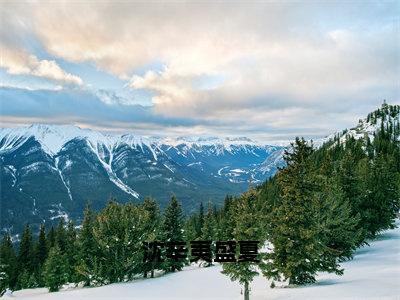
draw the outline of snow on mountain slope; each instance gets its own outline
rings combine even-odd
[[[362,299],[367,300],[400,300],[400,228],[387,231],[370,243],[370,247],[365,247],[358,250],[353,260],[342,264],[345,269],[344,276],[337,276],[333,274],[319,274],[317,284],[296,288],[270,288],[270,283],[262,277],[257,277],[251,285],[250,300],[282,300],[286,299],[299,300],[339,300],[343,299],[350,300]],[[29,289],[6,294],[2,299],[29,300],[39,299],[44,300],[102,300],[129,299],[152,300],[193,299],[222,300],[243,299],[241,292],[241,286],[235,282],[231,282],[228,278],[220,273],[221,266],[202,268],[191,266],[180,272],[151,279],[142,279],[127,283],[115,284],[94,288],[74,288],[54,293],[47,293],[47,289]]]
[[[131,134],[116,135],[104,134],[100,132],[89,129],[84,129],[77,126],[69,125],[58,125],[34,124],[28,127],[4,128],[0,128],[0,141],[4,140],[0,145],[0,151],[8,150],[17,147],[27,140],[32,135],[50,155],[57,154],[67,142],[77,138],[85,139],[95,148],[98,144],[107,146],[109,149],[113,147],[124,143],[134,147],[140,147],[147,146],[153,153],[155,160],[157,156],[156,151],[158,145],[167,145],[173,147],[180,145],[185,145],[188,150],[194,147],[211,146],[217,147],[221,151],[225,151],[232,152],[232,147],[261,146],[266,145],[244,137],[234,138],[202,137],[192,137],[162,138],[151,137],[149,138]]]
[[[374,135],[383,127],[386,128],[390,127],[395,128],[399,131],[400,125],[400,105],[389,105],[384,102],[380,108],[375,111],[370,113],[367,117],[359,120],[357,126],[341,132],[337,132],[326,137],[315,141],[314,146],[318,147],[322,146],[322,144],[339,136],[339,142],[343,143],[350,137],[357,139],[359,139],[368,137],[371,141],[374,139]],[[400,140],[400,135],[397,133],[397,140]]]
[[[45,125],[37,124],[25,127],[0,129],[0,183],[2,187],[0,201],[2,209],[0,213],[0,230],[6,228],[16,232],[20,231],[23,223],[28,222],[34,226],[55,216],[51,211],[56,204],[72,219],[80,218],[85,203],[90,200],[96,209],[102,208],[111,196],[122,202],[131,201],[138,202],[149,196],[156,198],[162,208],[168,203],[172,192],[182,201],[185,212],[190,212],[196,209],[200,200],[211,199],[216,205],[221,204],[226,194],[234,195],[243,192],[248,186],[247,181],[261,182],[274,174],[274,169],[267,173],[258,171],[256,166],[260,165],[269,155],[282,148],[258,143],[245,138],[221,138],[209,137],[205,138],[185,137],[171,139],[139,136],[132,134],[112,135],[68,125]],[[32,198],[37,200],[34,208]]]

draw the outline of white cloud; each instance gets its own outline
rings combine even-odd
[[[69,73],[64,70],[53,60],[40,60],[34,55],[30,55],[22,50],[18,49],[13,49],[3,46],[0,49],[0,67],[5,69],[9,74],[18,75],[29,75],[47,79],[69,85],[82,85],[83,83],[82,79],[75,75]]]
[[[395,2],[349,2],[336,4],[332,2],[220,2],[216,3],[188,2],[95,2],[36,2],[9,6],[6,18],[11,18],[13,23],[24,24],[17,31],[30,31],[51,55],[73,62],[92,62],[101,69],[127,80],[132,89],[144,89],[151,92],[155,112],[164,116],[191,118],[223,126],[234,126],[239,118],[243,128],[253,129],[288,128],[308,128],[310,123],[323,129],[349,125],[342,123],[355,111],[367,112],[384,98],[391,102],[399,101],[398,75],[400,71],[398,32],[398,7]],[[26,72],[65,78],[56,66],[46,63],[33,69],[29,63],[9,63],[8,72]],[[200,79],[224,78],[205,90],[196,84]],[[148,68],[156,61],[164,65],[162,70]],[[105,94],[100,98],[107,103],[116,103],[113,98]]]

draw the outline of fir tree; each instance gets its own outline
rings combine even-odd
[[[58,291],[61,286],[67,282],[68,278],[68,263],[66,258],[64,254],[62,254],[60,249],[58,245],[50,249],[48,257],[45,263],[44,268],[43,275],[46,287],[48,287],[50,292]]]
[[[141,206],[130,204],[120,205],[114,201],[110,201],[104,210],[99,213],[96,220],[93,231],[98,247],[97,261],[95,277],[99,281],[105,283],[121,282],[128,279],[132,279],[134,275],[142,273],[143,259],[142,245],[146,238],[146,228],[149,222],[149,213]]]
[[[77,234],[73,221],[69,221],[67,226],[66,235],[66,256],[68,263],[69,268],[68,271],[68,280],[71,282],[76,280],[77,278],[76,270],[77,264],[78,255],[77,242]]]
[[[34,253],[35,259],[35,272],[36,280],[39,286],[43,286],[44,283],[41,275],[44,263],[47,257],[48,251],[46,236],[44,224],[41,224],[40,227],[38,239],[35,245]]]
[[[157,240],[160,236],[160,228],[161,222],[160,211],[157,203],[153,198],[146,197],[142,205],[143,209],[148,213],[149,222],[145,225],[146,242],[153,242]],[[150,262],[145,262],[142,267],[143,268],[143,272],[145,279],[147,276],[148,271],[152,279],[154,276],[154,270],[160,268],[160,263],[152,261]]]
[[[4,236],[0,246],[0,261],[1,271],[0,269],[2,279],[1,280],[0,292],[0,296],[2,291],[5,291],[6,288],[15,289],[17,282],[18,275],[17,270],[17,259],[10,236],[7,232]]]
[[[82,228],[79,235],[78,242],[78,262],[77,271],[79,274],[82,281],[83,279],[85,286],[89,286],[94,272],[94,259],[96,255],[97,245],[93,234],[93,230],[95,219],[95,215],[90,206],[91,205],[87,205],[84,212],[84,218],[82,224]]]
[[[308,160],[313,152],[313,148],[303,139],[296,138],[295,142],[292,146],[292,151],[286,151],[284,157],[287,167],[279,172],[278,177],[278,183],[281,187],[280,203],[275,207],[274,206],[271,230],[269,237],[274,246],[274,250],[270,257],[272,261],[272,272],[267,274],[278,280],[282,277],[289,280],[289,284],[302,284],[314,282],[317,271],[330,271],[340,272],[337,267],[336,262],[334,257],[330,256],[325,257],[326,251],[326,247],[321,243],[322,235],[322,231],[314,214],[316,205],[319,204],[315,196],[316,186],[313,180]]]
[[[41,268],[46,260],[48,251],[47,244],[46,234],[44,224],[41,224],[38,239],[35,248],[36,263],[39,268]]]
[[[32,275],[34,268],[34,257],[33,248],[32,235],[29,224],[27,224],[24,229],[22,236],[17,259],[18,263],[18,268],[19,274],[18,284],[20,288],[24,288],[29,287],[29,278],[31,273]]]
[[[202,230],[204,225],[204,207],[202,202],[200,202],[199,208],[198,219],[197,217],[196,228],[196,234],[197,238],[201,238],[202,234]]]
[[[67,241],[66,234],[65,223],[64,218],[60,218],[56,231],[56,242],[60,249],[61,253],[66,253],[67,247]]]
[[[55,246],[56,242],[56,232],[53,226],[52,225],[47,235],[47,245],[48,249],[49,249]]]
[[[202,236],[201,236],[203,240],[211,240],[211,241],[215,240],[217,226],[215,218],[214,209],[211,202],[209,202],[208,205],[207,213],[204,219],[204,224],[202,230]]]
[[[169,242],[184,241],[183,230],[183,219],[181,206],[174,194],[166,209],[164,214],[164,218],[162,226],[162,236],[164,241]],[[172,272],[181,270],[185,263],[184,261],[175,261],[171,259],[167,258],[163,264],[163,269],[167,272]]]
[[[243,194],[235,204],[231,217],[233,218],[234,222],[233,239],[236,241],[258,241],[258,249],[260,249],[264,243],[265,239],[265,232],[263,226],[259,226],[264,223],[264,218],[265,218],[259,209],[257,200],[258,196],[258,192],[254,189],[250,189],[249,191]],[[231,281],[237,281],[244,286],[244,300],[249,300],[250,294],[250,285],[254,277],[258,275],[260,269],[265,269],[266,265],[263,259],[263,255],[260,253],[256,260],[260,260],[258,262],[254,261],[245,262],[240,261],[240,249],[236,248],[239,261],[237,262],[223,263],[222,266],[223,270],[222,273],[230,277]]]

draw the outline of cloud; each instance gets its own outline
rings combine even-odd
[[[82,85],[83,83],[82,79],[75,75],[69,73],[64,70],[53,60],[40,60],[34,55],[30,55],[22,50],[9,48],[2,46],[0,49],[0,67],[5,68],[9,74],[16,75],[29,75],[54,81],[60,83],[70,85]]]
[[[321,135],[351,125],[353,120],[373,109],[385,98],[390,102],[399,102],[400,45],[398,41],[398,21],[399,7],[395,0],[378,3],[372,1],[339,3],[327,2],[245,2],[204,4],[199,2],[105,2],[87,2],[34,2],[6,5],[4,19],[14,30],[16,37],[11,37],[5,32],[0,38],[24,48],[24,35],[33,36],[50,55],[77,64],[87,62],[126,81],[128,86],[134,90],[146,90],[153,103],[151,118],[192,120],[196,125],[188,125],[189,130],[196,126],[198,131],[226,132],[240,130],[244,133],[267,131],[292,136],[299,133]],[[109,106],[124,106],[132,101],[118,97],[106,91],[98,91],[98,98]],[[31,75],[35,68],[20,63],[7,68],[22,73],[27,66]],[[40,74],[54,73],[56,68],[48,66]],[[163,68],[151,67],[157,61]]]

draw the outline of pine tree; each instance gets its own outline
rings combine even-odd
[[[196,225],[196,235],[197,239],[200,239],[202,235],[202,231],[204,224],[204,207],[202,202],[200,202],[199,209],[199,211],[197,220]]]
[[[274,207],[271,227],[271,232],[268,237],[274,246],[274,251],[269,255],[272,262],[272,271],[268,275],[280,280],[282,275],[284,279],[289,279],[289,284],[302,284],[315,282],[315,276],[318,271],[340,272],[337,267],[335,258],[331,256],[325,256],[326,252],[326,246],[321,243],[322,237],[322,230],[314,213],[316,205],[319,205],[318,198],[314,196],[317,189],[312,176],[312,171],[308,160],[313,152],[313,148],[303,139],[296,138],[295,142],[292,146],[292,151],[285,151],[284,158],[288,166],[279,172],[278,177],[278,183],[281,188],[280,203]]]
[[[93,231],[96,242],[98,246],[96,271],[95,276],[98,281],[105,283],[121,282],[122,281],[132,279],[134,275],[138,274],[143,272],[142,268],[143,254],[142,247],[146,237],[146,227],[149,223],[149,213],[144,210],[142,206],[131,204],[120,205],[114,201],[110,201],[104,210],[99,213],[95,222]]]
[[[17,270],[17,258],[15,253],[10,235],[7,232],[4,236],[0,246],[0,262],[1,270],[0,270],[2,278],[0,281],[1,282],[0,289],[0,296],[3,290],[4,292],[6,288],[15,289],[17,282],[18,275]]]
[[[69,268],[68,271],[68,280],[71,282],[77,280],[77,276],[76,271],[78,255],[77,244],[77,233],[75,229],[73,221],[69,221],[67,226],[66,235],[66,256],[68,263]]]
[[[95,219],[95,215],[90,206],[91,205],[87,205],[84,212],[84,218],[82,224],[82,228],[79,235],[78,240],[78,263],[77,271],[80,275],[80,279],[85,282],[85,286],[90,286],[94,271],[94,259],[96,255],[97,245],[93,234],[93,230]]]
[[[202,237],[201,235],[202,240],[211,240],[211,241],[215,240],[216,234],[217,225],[215,219],[214,208],[211,202],[209,202],[208,205],[207,213],[204,219],[204,224],[202,228]]]
[[[56,231],[56,242],[60,249],[61,253],[66,253],[67,247],[67,241],[66,234],[65,223],[64,218],[60,218]]]
[[[41,224],[39,233],[38,240],[35,247],[36,263],[39,267],[42,267],[47,257],[48,250],[47,246],[47,242],[45,229],[44,224]]]
[[[359,180],[359,196],[356,207],[361,215],[361,223],[367,232],[367,236],[371,238],[375,237],[379,232],[386,229],[393,228],[395,219],[400,207],[400,191],[398,188],[398,179],[399,175],[396,171],[396,167],[395,160],[389,155],[378,154],[371,162],[364,160],[360,161],[357,168],[357,173]]]
[[[251,189],[240,197],[233,207],[232,217],[234,221],[233,239],[236,241],[258,241],[258,250],[260,250],[265,241],[266,234],[263,225],[264,221],[264,217],[258,206],[258,193],[255,189]],[[232,281],[237,281],[244,286],[244,300],[249,300],[250,294],[250,285],[253,280],[253,278],[259,274],[259,269],[266,269],[266,264],[263,259],[264,255],[260,253],[256,258],[259,262],[254,261],[250,262],[240,261],[240,248],[238,244],[236,256],[239,258],[239,262],[222,263],[223,272],[222,273],[230,277]]]
[[[48,251],[47,242],[44,224],[41,224],[40,227],[38,239],[36,243],[34,248],[35,264],[35,272],[36,280],[39,286],[43,286],[44,283],[41,275],[43,266],[45,261],[47,257]]]
[[[9,279],[7,271],[6,272],[7,265],[2,263],[1,259],[0,261],[0,298],[5,293],[9,285]]]
[[[29,224],[27,224],[24,229],[22,236],[17,259],[18,263],[18,271],[19,275],[18,284],[20,288],[24,288],[29,287],[29,280],[30,274],[32,274],[34,270],[34,257],[33,248],[32,235]]]
[[[162,226],[162,237],[165,242],[169,242],[184,241],[183,230],[183,219],[181,206],[174,194],[166,209],[164,214],[164,218]],[[167,272],[172,272],[181,270],[185,263],[185,261],[175,261],[171,259],[166,258],[163,264],[163,269]]]
[[[160,236],[160,228],[161,222],[160,211],[157,203],[153,198],[146,197],[142,205],[143,209],[148,213],[149,221],[145,226],[146,242],[155,242]],[[152,279],[154,276],[154,270],[160,268],[160,263],[152,261],[153,262],[147,262],[143,263],[143,273],[145,278],[147,277],[147,273],[150,272]]]
[[[68,278],[68,263],[66,258],[64,254],[62,254],[60,249],[58,245],[50,249],[48,257],[45,263],[44,268],[43,275],[46,287],[48,287],[50,292],[58,291],[61,286],[67,282]]]
[[[359,227],[360,218],[360,214],[352,215],[352,208],[350,204],[346,199],[337,179],[338,175],[336,174],[331,177],[326,177],[322,175],[317,175],[318,190],[315,195],[317,199],[316,205],[313,207],[315,217],[319,219],[318,223],[321,230],[321,242],[326,247],[324,263],[325,261],[324,270],[330,270],[339,274],[343,274],[338,268],[337,262],[343,260],[352,258],[354,252],[365,234],[363,229]],[[326,264],[328,261],[331,265]]]
[[[53,226],[52,225],[47,235],[47,242],[48,246],[47,244],[48,249],[49,249],[55,246],[56,242],[56,232]]]

